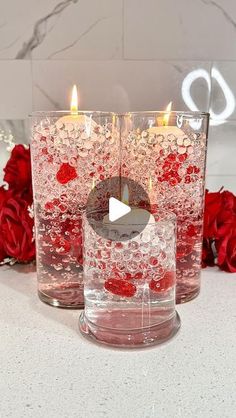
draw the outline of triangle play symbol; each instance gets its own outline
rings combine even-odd
[[[127,205],[113,197],[112,196],[109,200],[109,221],[112,222],[116,221],[117,220],[130,212],[131,212],[131,208]]]

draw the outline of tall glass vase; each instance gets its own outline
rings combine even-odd
[[[203,208],[204,200],[205,169],[209,113],[191,112],[137,112],[123,115],[121,134],[121,175],[126,176],[138,182],[148,191],[151,204],[154,208],[161,207],[173,212],[177,215],[177,279],[176,298],[178,303],[186,302],[197,296],[200,290],[201,253],[202,247]]]
[[[86,201],[91,190],[98,182],[119,174],[119,153],[120,147],[116,116],[110,113],[94,112],[80,112],[74,115],[67,112],[35,112],[31,117],[31,147],[34,199],[37,260],[38,293],[41,300],[54,306],[70,308],[83,308],[83,292],[82,215],[86,206]]]

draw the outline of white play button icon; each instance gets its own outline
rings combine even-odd
[[[112,177],[97,183],[90,191],[86,204],[86,217],[91,227],[97,235],[110,241],[126,241],[139,235],[150,221],[150,203],[148,193],[144,190],[142,186],[133,180],[126,177]]]
[[[131,208],[127,205],[117,199],[113,197],[109,198],[109,220],[110,222],[114,222],[117,220],[130,212],[131,212]]]

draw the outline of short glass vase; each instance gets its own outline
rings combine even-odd
[[[80,331],[86,337],[100,343],[112,346],[127,348],[146,347],[164,342],[174,336],[180,327],[180,320],[175,308],[175,295],[176,273],[175,259],[176,239],[176,224],[175,215],[167,212],[161,211],[150,216],[149,221],[145,226],[141,225],[122,223],[122,217],[115,225],[108,222],[99,211],[95,211],[89,215],[89,221],[85,214],[83,218],[84,228],[84,286],[85,308],[80,318]],[[138,235],[137,230],[142,230]]]

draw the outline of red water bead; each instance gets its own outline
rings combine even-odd
[[[127,280],[132,280],[133,279],[133,275],[131,273],[127,272],[124,274],[124,279]]]
[[[186,177],[185,175],[185,183],[189,184],[191,182],[191,178],[188,174]]]
[[[170,153],[167,157],[168,160],[171,161],[175,161],[176,159],[176,154],[172,153]]]
[[[187,153],[182,154],[178,155],[178,157],[177,157],[180,162],[184,162],[187,158]]]
[[[172,271],[167,271],[162,279],[161,279],[157,281],[153,279],[151,280],[149,284],[149,288],[154,292],[159,293],[165,292],[173,286],[175,282],[175,273]]]
[[[134,275],[134,279],[139,280],[143,278],[143,273],[142,272],[138,272]]]
[[[169,184],[172,186],[176,186],[178,183],[178,179],[173,177],[169,179]]]
[[[189,256],[191,254],[193,247],[193,243],[186,243],[188,242],[182,243],[178,243],[178,240],[177,242],[177,246],[176,257],[177,259],[181,259],[181,258]]]
[[[164,169],[162,170],[166,172],[170,170],[171,166],[170,164],[165,162],[166,163],[164,163],[162,168]]]
[[[171,174],[172,173],[168,172],[164,174],[163,177],[164,181],[169,181],[170,177],[171,179]]]
[[[198,166],[193,166],[194,173],[197,174],[200,172],[200,168],[196,167]]]
[[[55,209],[54,208],[54,206],[53,202],[46,202],[45,205],[45,209],[50,211],[51,210]]]
[[[98,171],[98,173],[103,173],[104,171],[104,167],[100,165],[99,165],[97,169]]]
[[[48,155],[48,152],[47,147],[43,147],[45,148],[42,148],[42,154],[44,155]]]
[[[57,173],[56,176],[57,181],[62,184],[65,184],[74,179],[77,178],[77,174],[75,168],[69,165],[71,164],[68,163],[63,163]]]
[[[60,204],[60,200],[56,198],[51,201],[45,203],[45,209],[48,210],[54,210],[56,206],[57,207]]]
[[[194,225],[190,224],[189,226],[188,224],[187,231],[187,235],[191,237],[195,236],[197,233],[197,231]]]
[[[124,297],[132,297],[135,295],[136,291],[136,286],[133,284],[127,281],[120,279],[119,279],[112,278],[105,281],[104,286],[107,291],[113,294]]]
[[[67,206],[61,203],[58,205],[58,209],[59,208],[61,212],[66,212],[67,208]]]
[[[66,239],[62,237],[57,235],[56,237],[52,238],[52,242],[55,247],[59,250],[60,254],[64,254],[69,252],[71,248],[71,246],[70,242],[66,240]]]
[[[155,266],[157,266],[159,263],[157,258],[153,256],[151,256],[149,260],[150,265]]]
[[[182,164],[176,162],[172,164],[172,170],[174,171],[178,171],[181,165]]]
[[[187,168],[187,172],[188,174],[192,174],[194,170],[193,166],[189,165]]]
[[[100,260],[101,259],[102,259],[101,249],[100,251],[99,249],[96,253],[96,258]]]
[[[53,202],[54,206],[58,206],[60,204],[60,200],[58,198],[54,198],[52,202]]]
[[[52,163],[53,159],[53,156],[48,154],[48,150],[47,147],[43,147],[41,151],[43,155],[47,156],[47,161],[50,163]]]
[[[123,248],[123,244],[120,242],[116,242],[115,247],[117,249],[122,249]]]

